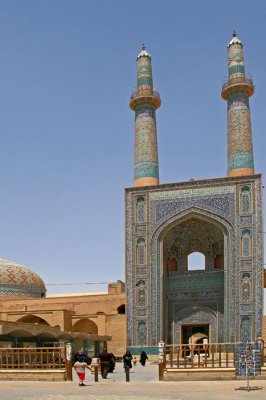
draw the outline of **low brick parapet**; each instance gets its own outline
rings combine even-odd
[[[218,380],[239,380],[248,379],[245,377],[239,377],[235,376],[235,368],[233,367],[231,368],[194,368],[196,369],[188,368],[165,368],[163,371],[163,381],[195,381],[199,380],[202,381],[207,380],[205,381]],[[254,377],[250,377],[251,381],[253,379],[266,380],[266,368],[262,366],[261,374]]]
[[[0,369],[0,381],[37,381],[66,381],[66,373],[65,369],[47,370],[38,370],[34,369],[30,370],[30,369],[25,370],[19,369],[21,370],[15,369]]]

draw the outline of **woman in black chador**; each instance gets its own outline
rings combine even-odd
[[[145,366],[146,362],[146,361],[148,358],[148,357],[145,351],[142,351],[141,355],[140,356],[140,362],[142,366]]]
[[[132,356],[130,351],[128,351],[124,354],[123,358],[124,366],[125,369],[127,367],[132,368],[132,364],[131,359],[132,361]]]

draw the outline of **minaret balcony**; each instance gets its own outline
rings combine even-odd
[[[139,106],[144,105],[150,105],[154,107],[156,109],[160,107],[161,103],[161,101],[160,96],[158,92],[154,90],[149,88],[150,89],[139,89],[134,92],[131,96],[130,100],[130,104],[129,104],[131,109],[134,110]]]
[[[223,99],[227,100],[228,98],[231,94],[244,93],[248,95],[249,97],[253,95],[255,90],[255,88],[253,83],[252,76],[249,74],[244,75],[246,76],[241,76],[232,78],[230,79],[228,78],[223,81],[222,86],[222,90],[221,95]]]

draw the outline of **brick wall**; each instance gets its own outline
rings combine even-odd
[[[121,356],[125,353],[126,347],[126,315],[124,314],[116,314],[118,315],[108,316],[107,319],[107,334],[111,336],[112,336],[112,341],[108,343],[108,351],[113,353],[116,356]]]
[[[266,346],[266,316],[263,316],[262,329],[262,337],[265,343]]]

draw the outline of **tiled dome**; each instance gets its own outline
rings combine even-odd
[[[9,296],[32,297],[45,297],[46,293],[46,288],[44,283],[40,276],[28,268],[26,267],[6,259],[0,259],[0,296]]]

